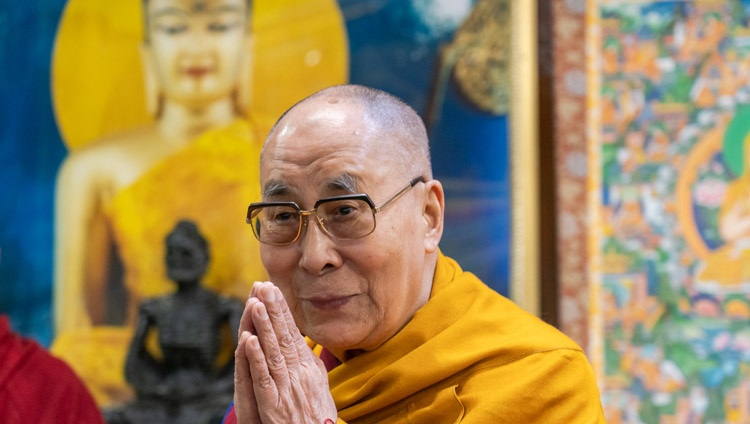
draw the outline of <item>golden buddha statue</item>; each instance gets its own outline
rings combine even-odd
[[[50,350],[74,366],[101,406],[119,405],[133,397],[123,377],[124,361],[141,299],[167,294],[173,288],[164,266],[163,240],[178,221],[186,219],[196,222],[213,248],[211,265],[203,279],[205,287],[223,295],[245,298],[253,282],[265,278],[255,239],[248,234],[243,215],[247,204],[260,198],[257,163],[262,142],[269,128],[269,119],[302,97],[324,86],[346,82],[345,32],[339,9],[333,0],[254,2],[247,0],[143,0],[130,0],[104,6],[96,0],[70,0],[59,29],[53,69],[54,102],[60,131],[71,151],[59,170],[56,199],[54,300],[56,337]],[[111,40],[111,49],[123,48],[124,55],[118,56],[106,46]],[[143,34],[131,21],[143,22]],[[300,78],[299,72],[310,72],[310,78]],[[140,54],[141,68],[135,65]]]

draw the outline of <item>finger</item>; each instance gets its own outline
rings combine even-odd
[[[289,387],[290,382],[288,369],[285,358],[280,349],[278,341],[278,336],[275,331],[264,303],[260,302],[253,306],[253,318],[259,342],[265,357],[266,366],[273,380],[280,391],[284,390]]]
[[[304,337],[299,330],[287,302],[283,297],[281,290],[277,287],[275,287],[278,296],[281,296],[282,300],[281,305],[282,313],[288,329],[294,342],[295,350],[296,348],[298,359],[303,360],[309,357],[316,357],[315,355],[309,347]]]
[[[258,336],[250,335],[244,345],[248,361],[256,401],[259,410],[278,405],[279,395],[276,384],[270,373],[265,356],[260,344]]]
[[[249,295],[248,299],[245,304],[245,308],[241,317],[240,324],[238,330],[238,340],[240,334],[244,331],[248,331],[252,334],[256,334],[253,325],[252,317],[250,312],[252,309],[252,305],[259,301],[258,296],[258,291],[260,287],[265,283],[263,282],[256,281],[251,288],[251,291]]]
[[[235,351],[234,399],[235,413],[239,422],[256,422],[259,418],[259,414],[254,393],[252,377],[250,373],[250,369],[246,352],[246,343],[251,334],[248,332],[243,332],[239,337],[238,345]]]
[[[288,307],[281,291],[272,283],[263,287],[260,295],[267,309],[281,352],[285,359],[287,368],[291,371],[299,366],[300,359],[298,355],[296,340],[293,333],[290,328],[284,310],[288,310]],[[296,327],[292,323],[292,328],[304,344],[304,341]]]
[[[250,297],[246,302],[240,321],[238,329],[238,340],[243,332],[247,331],[251,334],[255,334],[255,330],[252,317],[252,313],[253,305],[261,301],[255,297]]]
[[[267,282],[256,281],[251,288],[250,297],[254,297],[258,298],[258,292],[259,288],[266,284]]]

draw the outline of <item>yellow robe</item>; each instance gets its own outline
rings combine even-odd
[[[205,133],[183,149],[154,166],[137,181],[117,194],[106,210],[124,270],[124,284],[128,299],[128,323],[124,326],[98,326],[58,334],[51,349],[53,353],[68,362],[82,378],[101,406],[115,405],[130,399],[132,394],[124,379],[124,359],[132,337],[132,327],[138,305],[143,299],[174,292],[177,286],[166,277],[164,243],[166,236],[180,219],[194,220],[209,244],[210,264],[202,283],[206,287],[219,293],[244,299],[250,291],[253,281],[265,279],[266,274],[260,261],[259,246],[245,220],[247,204],[260,199],[259,176],[259,155],[262,142],[249,122],[238,120],[228,126]]]
[[[581,348],[559,331],[518,307],[486,286],[473,274],[463,271],[455,261],[441,254],[438,261],[430,300],[399,333],[376,350],[360,354],[329,371],[330,388],[339,412],[339,422],[359,423],[525,423],[605,423],[599,393],[593,372]]]
[[[125,285],[136,298],[129,301],[134,309],[144,297],[152,297],[174,292],[176,285],[167,278],[164,257],[164,239],[180,219],[193,220],[209,243],[210,263],[202,282],[204,286],[220,293],[245,299],[255,280],[266,275],[259,260],[259,246],[245,220],[247,207],[251,202],[260,201],[259,182],[259,155],[261,143],[255,136],[247,122],[238,120],[229,126],[205,133],[188,146],[151,169],[146,175],[117,195],[108,209],[116,241],[125,270]]]

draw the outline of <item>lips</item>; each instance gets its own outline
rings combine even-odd
[[[318,296],[310,298],[304,299],[303,300],[318,309],[327,310],[334,310],[339,309],[343,307],[349,303],[356,295],[342,296],[336,295],[338,296]]]
[[[214,71],[209,67],[204,67],[197,66],[185,68],[183,72],[190,77],[195,78],[199,78],[204,76]]]

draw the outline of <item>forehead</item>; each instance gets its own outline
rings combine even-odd
[[[207,13],[234,11],[244,13],[247,5],[247,0],[147,0],[148,13],[153,16],[157,16],[163,14],[184,14],[209,12]]]
[[[311,105],[302,105],[287,114],[269,139],[261,159],[261,180],[265,187],[269,182],[296,185],[327,185],[332,180],[346,175],[358,183],[365,183],[386,176],[391,163],[390,157],[393,153],[392,142],[362,110],[361,106],[347,102],[332,103],[324,102],[317,102]]]

